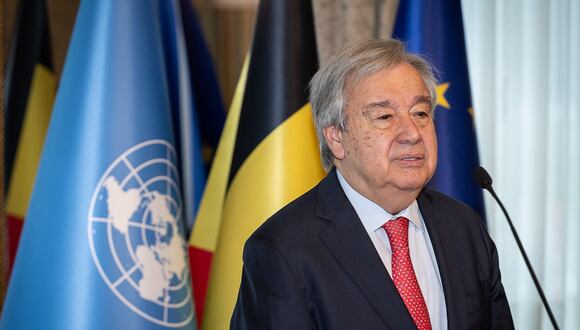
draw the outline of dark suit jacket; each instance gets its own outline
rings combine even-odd
[[[240,290],[231,322],[232,329],[415,329],[413,321],[362,224],[339,184],[335,171],[331,171],[317,186],[279,211],[263,224],[246,242],[243,255],[244,263]],[[418,203],[433,245],[444,289],[449,329],[513,329],[513,321],[501,281],[496,249],[478,215],[469,207],[435,191],[424,189],[418,197]]]

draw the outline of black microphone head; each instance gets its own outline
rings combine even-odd
[[[492,184],[492,179],[488,173],[483,167],[479,166],[474,169],[473,174],[474,178],[476,182],[481,188],[486,189],[487,189],[491,188]]]

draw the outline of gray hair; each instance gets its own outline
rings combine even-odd
[[[323,129],[327,127],[335,126],[342,131],[347,131],[347,121],[345,110],[347,104],[346,97],[348,91],[346,91],[347,82],[350,82],[349,86],[355,85],[359,81],[379,71],[391,68],[397,64],[405,62],[413,66],[418,72],[429,92],[432,110],[436,105],[436,87],[437,81],[434,75],[434,69],[431,64],[421,57],[407,52],[404,45],[401,41],[392,39],[390,40],[371,40],[349,47],[340,53],[331,57],[327,63],[319,69],[310,82],[310,103],[312,107],[323,167],[327,172],[332,168],[334,156],[325,139]]]

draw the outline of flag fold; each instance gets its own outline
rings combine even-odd
[[[236,98],[234,112],[230,111],[209,179],[190,241],[191,249],[199,252],[192,254],[193,264],[199,264],[195,259],[197,254],[205,264],[208,279],[207,290],[202,323],[202,329],[228,329],[240,282],[242,266],[242,253],[244,242],[254,230],[276,211],[314,186],[325,175],[320,163],[318,147],[310,106],[308,102],[308,83],[318,66],[311,1],[306,0],[288,1],[264,1],[260,2],[246,80],[243,75],[237,88],[243,87],[243,99]]]
[[[468,72],[467,60],[460,0],[407,0],[400,2],[394,30],[393,37],[406,42],[408,51],[422,54],[435,66],[439,83],[437,90],[438,99],[435,114],[435,120],[438,142],[438,163],[436,171],[428,186],[449,195],[466,203],[472,207],[485,219],[482,189],[473,180],[473,171],[479,164],[479,160]]]
[[[176,120],[192,119],[182,111],[192,111],[191,89],[185,56],[178,1],[145,0],[113,1],[113,0],[81,2],[50,124],[0,323],[2,329],[195,329],[195,324],[184,222],[186,214],[182,182],[183,157],[178,145],[184,144],[177,132],[184,127]]]

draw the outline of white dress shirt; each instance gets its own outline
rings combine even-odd
[[[392,252],[388,236],[382,226],[388,221],[401,216],[409,219],[409,243],[410,255],[416,276],[427,306],[433,329],[447,329],[447,320],[445,298],[437,263],[429,235],[416,200],[404,210],[396,214],[392,215],[381,207],[354,190],[337,170],[338,179],[348,199],[353,206],[388,272],[392,276],[392,267],[391,260]]]

